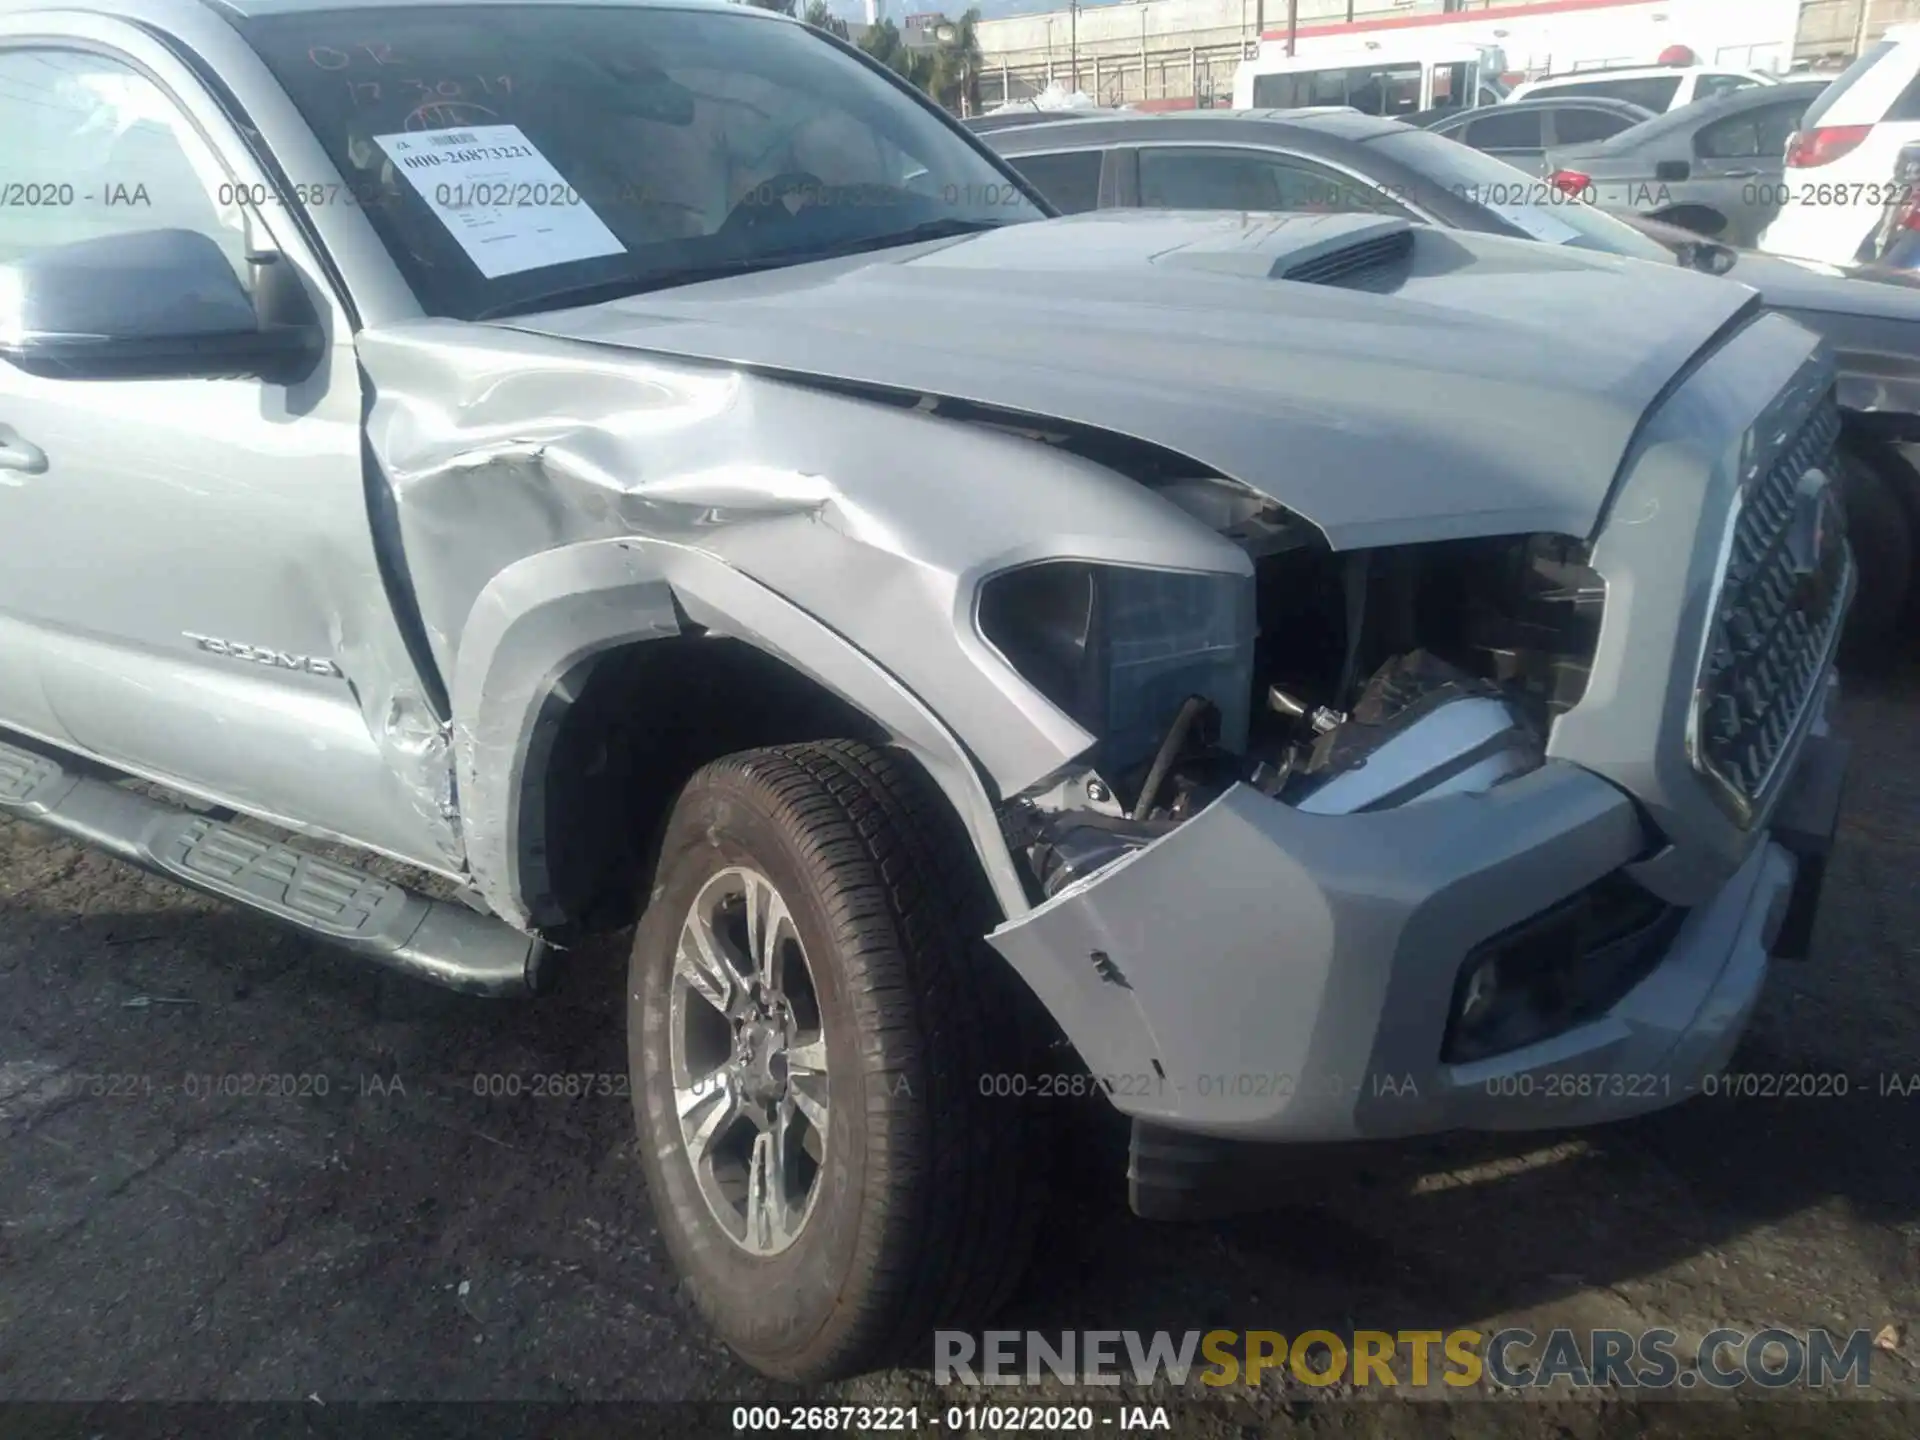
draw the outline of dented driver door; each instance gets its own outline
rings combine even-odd
[[[0,423],[35,460],[1,472],[0,660],[14,679],[0,693],[0,721],[230,806],[446,870],[457,870],[446,740],[397,629],[374,555],[362,476],[360,387],[346,318],[282,206],[265,200],[266,184],[219,109],[171,54],[135,28],[93,16],[71,18],[72,35],[49,40],[42,18],[30,39],[0,16],[0,180],[52,197],[46,205],[0,207],[0,260],[129,230],[190,229],[216,241],[245,287],[259,284],[260,262],[296,269],[330,340],[315,372],[291,385],[240,378],[129,380],[43,378],[0,361]]]

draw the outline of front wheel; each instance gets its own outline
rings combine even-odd
[[[981,1322],[1018,1280],[1041,1209],[1042,1147],[1030,1113],[994,1093],[993,1077],[1023,1064],[1027,1052],[1018,982],[977,940],[989,921],[973,852],[944,804],[910,761],[867,745],[838,740],[726,756],[697,773],[676,801],[630,961],[627,1044],[642,1158],[662,1233],[697,1307],[727,1343],[763,1373],[804,1383],[842,1377],[901,1358],[936,1325],[963,1327]]]

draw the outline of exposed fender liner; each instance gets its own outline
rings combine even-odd
[[[454,743],[473,883],[496,913],[518,925],[530,924],[527,879],[518,841],[536,730],[551,690],[595,653],[681,633],[680,610],[692,622],[757,646],[868,715],[927,770],[966,826],[1005,915],[1016,919],[1030,908],[983,779],[966,750],[917,698],[852,644],[770,590],[706,552],[668,541],[622,536],[561,547],[524,559],[501,572],[478,596],[464,630],[453,683]]]

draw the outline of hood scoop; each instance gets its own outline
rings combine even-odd
[[[1302,283],[1366,288],[1367,277],[1397,277],[1396,268],[1411,256],[1415,244],[1414,227],[1407,220],[1366,213],[1283,214],[1209,216],[1212,223],[1193,237],[1152,254],[1148,261],[1155,266],[1251,280],[1289,280]]]
[[[1386,278],[1410,259],[1416,242],[1410,223],[1396,219],[1382,221],[1376,231],[1316,248],[1316,253],[1289,256],[1277,277],[1298,283],[1368,288],[1368,282]]]

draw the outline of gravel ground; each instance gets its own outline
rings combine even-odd
[[[602,1076],[623,1085],[619,945],[573,957],[554,996],[525,1006],[464,999],[388,976],[30,828],[0,823],[0,1399],[793,1400],[718,1349],[674,1289],[630,1142],[622,1095],[487,1097],[475,1077]],[[1920,1395],[1920,1006],[1913,979],[1920,952],[1920,669],[1854,688],[1845,717],[1858,748],[1847,816],[1811,964],[1778,966],[1737,1069],[1845,1074],[1847,1097],[1699,1100],[1644,1120],[1574,1135],[1459,1137],[1383,1150],[1301,1154],[1282,1179],[1274,1213],[1208,1225],[1156,1226],[1127,1215],[1119,1170],[1084,1163],[1050,1214],[1038,1264],[1007,1325],[1035,1329],[1481,1329],[1667,1325],[1693,1338],[1716,1326],[1894,1330],[1873,1371],[1878,1394]],[[1488,1403],[1467,1433],[1599,1433],[1603,1412]],[[1818,1432],[1914,1434],[1920,1406],[1827,1405]],[[924,1371],[894,1371],[837,1388],[839,1399],[949,1403]],[[1366,1433],[1447,1433],[1432,1405],[1369,1406]],[[291,1076],[290,1096],[207,1093],[200,1076]],[[1229,1434],[1299,1397],[1276,1388],[1218,1424]],[[1296,1421],[1303,1428],[1350,1429],[1356,1407],[1329,1406]]]

